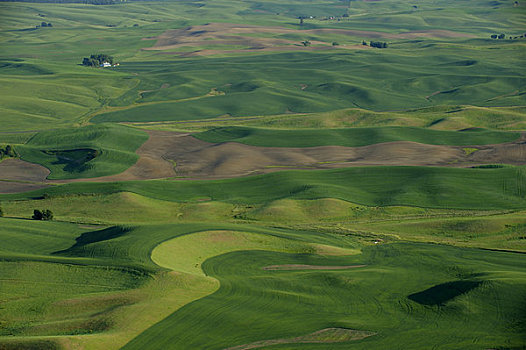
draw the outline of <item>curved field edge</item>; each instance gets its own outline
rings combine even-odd
[[[139,157],[135,152],[148,138],[147,133],[136,129],[120,125],[101,124],[69,129],[60,129],[40,132],[34,135],[24,145],[15,145],[21,159],[28,162],[42,165],[51,171],[47,179],[69,179],[98,177],[120,173],[136,163]]]
[[[450,247],[431,244],[396,243],[365,247],[360,255],[324,257],[308,253],[283,253],[267,250],[248,250],[226,253],[206,260],[202,267],[205,273],[220,280],[220,288],[214,293],[187,305],[146,331],[127,345],[124,349],[141,349],[145,347],[164,349],[209,348],[223,349],[264,340],[296,337],[329,327],[369,330],[380,335],[353,344],[357,349],[386,348],[396,339],[415,350],[430,344],[442,344],[447,337],[446,346],[474,349],[483,344],[487,347],[496,346],[505,342],[520,344],[520,338],[513,334],[513,324],[521,319],[520,313],[512,296],[520,297],[525,295],[516,289],[525,284],[524,265],[519,254]],[[472,280],[480,281],[477,288],[466,290],[448,298],[440,308],[423,305],[410,299],[413,294],[451,282],[458,283]],[[328,263],[336,265],[366,263],[367,268],[330,271],[264,271],[260,268],[269,263],[286,263],[322,265]],[[498,314],[505,315],[511,321],[503,325]],[[455,319],[455,312],[463,312],[462,320]],[[318,343],[316,349],[331,348]],[[232,324],[236,325],[235,330],[226,331]],[[311,317],[313,310],[317,310],[316,317]],[[379,292],[370,293],[372,287]],[[418,333],[413,330],[418,324]],[[487,336],[491,329],[496,331]],[[427,329],[426,324],[434,325]]]
[[[0,195],[1,200],[35,199],[44,196],[72,196],[84,194],[104,194],[123,192],[131,192],[155,199],[179,202],[211,200],[242,204],[254,204],[280,199],[307,199],[334,198],[369,206],[389,206],[398,205],[434,208],[465,209],[520,209],[526,207],[526,168],[515,167],[472,169],[427,167],[360,167],[331,170],[301,171],[286,171],[234,179],[210,181],[182,181],[162,180],[101,183],[72,183],[24,193]]]
[[[399,141],[410,141],[420,143],[438,145],[477,145],[494,144],[515,141],[521,136],[519,132],[503,132],[480,129],[470,129],[462,131],[450,131],[436,130],[412,127],[379,127],[335,129],[310,129],[286,130],[240,127],[220,127],[192,135],[201,140],[214,143],[231,142],[237,142],[254,146],[279,147],[298,147],[335,146],[358,147],[379,143]]]
[[[139,288],[100,296],[101,300],[117,300],[117,307],[104,310],[102,316],[111,318],[112,326],[103,333],[81,335],[72,335],[64,334],[34,337],[33,340],[56,341],[67,348],[81,346],[86,349],[119,348],[132,338],[168,315],[176,309],[202,295],[203,291],[208,291],[214,282],[189,273],[172,273],[158,267],[150,258],[152,250],[161,243],[179,236],[213,230],[252,232],[260,237],[267,235],[277,237],[273,241],[298,241],[297,245],[307,244],[310,250],[326,254],[337,254],[355,252],[354,248],[344,241],[323,234],[286,230],[260,228],[247,225],[211,224],[150,225],[138,227],[116,227],[92,231],[80,229],[78,225],[54,222],[39,222],[1,218],[0,235],[4,243],[0,253],[3,260],[26,262],[40,261],[44,263],[63,264],[110,267],[121,266],[134,270],[145,271],[151,276]],[[65,305],[88,305],[92,299],[97,297],[88,294],[64,300]],[[20,347],[28,341],[26,337],[19,336],[6,339],[0,338],[2,345],[6,342],[15,343]],[[38,293],[37,285],[32,289]],[[95,300],[95,305],[101,304]]]
[[[340,256],[360,254],[360,250],[324,244],[293,240],[285,237],[246,231],[215,230],[196,232],[180,236],[161,243],[154,248],[151,253],[151,260],[160,266],[172,270],[178,276],[185,276],[192,275],[194,283],[205,287],[196,292],[194,300],[200,299],[217,291],[220,287],[219,280],[206,274],[202,269],[201,265],[207,260],[216,256],[236,251],[259,250],[305,254],[318,254],[328,256]],[[123,349],[147,346],[152,340],[147,338],[146,343],[141,341],[141,334],[127,345]],[[188,288],[195,290],[194,286],[188,284]]]

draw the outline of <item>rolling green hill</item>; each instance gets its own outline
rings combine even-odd
[[[331,327],[367,331],[373,336],[353,341],[326,344],[322,341],[303,344],[293,341],[285,348],[330,349],[355,349],[389,348],[401,343],[407,349],[418,349],[432,345],[450,348],[476,349],[485,346],[507,343],[512,346],[521,346],[522,340],[514,331],[524,320],[523,305],[517,306],[515,301],[524,297],[525,267],[520,255],[414,244],[392,244],[387,246],[367,248],[359,255],[340,257],[324,257],[308,254],[279,253],[266,251],[244,251],[221,255],[206,261],[203,265],[204,274],[218,279],[222,285],[217,292],[184,307],[131,341],[124,349],[139,349],[149,346],[168,349],[205,348],[225,348],[235,345],[249,344],[264,340],[291,339]],[[327,270],[265,271],[262,267],[279,264],[318,265],[326,266]],[[330,266],[360,265],[365,264],[363,268],[331,271]],[[504,324],[497,315],[501,312],[507,316]],[[412,296],[419,294],[427,295],[425,301]],[[496,303],[495,295],[506,296],[507,300],[501,299]],[[453,291],[443,292],[448,283]],[[463,315],[462,320],[457,317],[458,313]],[[230,327],[236,325],[235,331]]]
[[[290,198],[300,199],[337,198],[369,206],[404,205],[436,208],[477,209],[526,208],[526,175],[523,167],[514,167],[479,169],[446,168],[432,167],[357,167],[332,170],[306,171],[286,171],[262,175],[233,179],[209,181],[177,181],[163,180],[102,183],[74,183],[51,187],[26,193],[0,195],[0,200],[37,198],[43,195],[54,196],[126,192],[131,192],[151,198],[178,202],[208,200],[224,201],[243,204],[258,203],[279,199]]]
[[[0,350],[267,349],[522,349],[526,348],[526,167],[494,164],[472,168],[439,167],[375,166],[317,170],[277,171],[262,175],[205,181],[177,177],[158,180],[80,182],[84,179],[121,173],[137,162],[137,150],[149,137],[140,129],[182,131],[212,143],[234,142],[270,147],[360,146],[397,141],[459,146],[468,154],[477,145],[515,142],[526,129],[525,38],[524,4],[520,1],[426,0],[413,1],[281,0],[118,1],[102,6],[68,0],[0,1],[0,147],[13,146],[22,160],[43,165],[57,182],[43,183],[19,169],[31,169],[21,161],[3,158],[0,171],[7,169],[8,176],[0,176],[0,199]],[[170,141],[185,149],[184,142],[204,144],[191,137],[157,133],[158,148],[152,147],[175,168],[186,161],[171,157]],[[101,69],[81,66],[82,59],[93,54],[112,55],[119,66]],[[491,159],[522,159],[524,144],[499,145]],[[31,220],[34,209],[53,211],[53,221]],[[33,192],[11,193],[18,188],[42,188]],[[369,46],[372,40],[387,44],[382,49]]]
[[[25,144],[16,146],[21,158],[26,161],[43,165],[51,171],[48,179],[63,179],[96,177],[115,174],[124,171],[136,162],[138,158],[134,151],[149,138],[146,133],[135,129],[117,125],[97,125],[65,130],[44,131],[36,134]]]
[[[250,145],[272,147],[309,147],[333,145],[356,147],[385,142],[402,141],[409,141],[427,144],[450,145],[462,145],[493,144],[513,141],[519,137],[519,133],[498,132],[480,129],[460,131],[442,131],[427,129],[407,127],[386,127],[364,128],[295,130],[282,130],[240,127],[222,127],[195,134],[193,136],[204,141],[216,143],[227,142],[237,142]]]

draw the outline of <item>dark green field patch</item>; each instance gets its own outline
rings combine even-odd
[[[0,60],[0,74],[4,75],[48,75],[53,74],[53,72],[37,65],[25,63],[21,62],[13,61]]]
[[[222,127],[195,134],[193,136],[204,141],[216,143],[227,142],[237,142],[256,146],[279,147],[309,147],[335,145],[351,147],[356,147],[385,142],[402,141],[409,141],[427,144],[446,145],[476,145],[501,143],[516,140],[521,134],[514,132],[502,132],[479,129],[459,131],[446,131],[409,127],[383,127],[336,129],[318,129],[284,130],[241,127]]]
[[[51,164],[57,165],[64,164],[63,170],[68,173],[83,172],[89,169],[92,166],[87,162],[89,162],[96,158],[99,154],[99,150],[87,149],[79,149],[75,150],[51,151],[42,151],[47,155],[52,155],[56,156],[57,160]]]

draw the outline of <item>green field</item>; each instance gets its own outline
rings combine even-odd
[[[223,116],[256,116],[289,113],[316,113],[354,107],[375,111],[403,110],[441,105],[510,106],[524,105],[524,79],[519,52],[524,49],[524,40],[491,40],[490,35],[501,32],[513,37],[522,35],[524,23],[520,7],[513,7],[512,1],[478,4],[463,2],[454,5],[427,1],[414,8],[409,4],[384,0],[375,4],[328,2],[316,4],[231,1],[195,6],[185,2],[135,2],[101,7],[79,4],[65,4],[1,3],[3,49],[0,66],[2,85],[2,123],[4,130],[40,130],[81,123],[87,120],[141,122],[206,119]],[[169,50],[144,51],[155,44],[155,40],[146,40],[170,29],[224,22],[242,25],[259,25],[266,31],[242,34],[246,40],[279,40],[288,42],[281,51],[294,47],[294,52],[232,52],[232,44],[205,40],[185,46],[175,52],[216,50],[217,54],[192,57],[180,57]],[[83,58],[96,51],[114,55],[121,67],[106,70],[90,69],[79,65]],[[389,49],[355,49],[364,40],[387,40]],[[303,40],[314,42],[312,49],[296,50]],[[299,27],[297,16],[318,16]],[[54,23],[53,28],[34,28],[44,19]],[[241,36],[226,32],[224,36],[237,39]],[[339,21],[323,19],[330,15],[339,17]],[[246,48],[260,45],[248,42]]]
[[[15,146],[22,160],[43,165],[51,171],[48,179],[89,178],[115,174],[124,171],[136,162],[138,158],[134,151],[147,140],[148,135],[141,131],[116,125],[98,125],[68,130],[50,131],[41,132],[33,136],[24,144]]]
[[[0,195],[0,199],[29,199],[46,197],[125,192],[130,192],[151,198],[178,202],[206,200],[212,200],[243,204],[259,203],[271,200],[290,198],[301,199],[336,198],[370,206],[404,205],[437,208],[470,209],[517,209],[526,207],[526,173],[524,167],[466,169],[423,167],[359,167],[333,170],[309,171],[284,171],[270,174],[233,179],[212,181],[177,181],[163,180],[93,183],[74,183],[46,188],[28,193]]]
[[[521,135],[517,133],[498,132],[479,129],[460,131],[440,131],[428,129],[405,127],[393,127],[361,128],[309,130],[276,130],[253,128],[231,127],[213,129],[193,135],[202,140],[215,143],[226,142],[237,142],[255,146],[278,147],[309,147],[333,145],[356,147],[385,142],[404,141],[409,141],[427,144],[450,145],[475,145],[500,143],[514,141]]]
[[[526,160],[526,91],[524,65],[526,19],[523,2],[458,0],[378,1],[317,0],[81,1],[0,1],[0,346],[0,350],[265,349],[526,349]],[[419,149],[388,150],[404,165],[425,145],[453,146],[436,148],[436,156],[479,154],[476,162],[442,161],[439,166],[355,166],[313,170],[308,147],[331,146],[357,147],[399,141],[418,143]],[[216,173],[197,181],[182,170],[206,162],[232,165],[259,159],[269,172],[217,180]],[[110,54],[119,65],[111,68],[82,67],[83,58],[94,54]],[[265,149],[256,155],[243,145],[279,148],[280,164],[306,164],[292,168],[267,163]],[[52,221],[31,220],[35,209],[53,211]],[[51,171],[46,179],[38,178],[40,170],[21,161],[40,165]],[[152,175],[163,164],[176,173],[163,176]],[[123,178],[144,180],[110,181],[102,176],[123,174]],[[356,161],[350,152],[347,160],[369,165],[367,152]],[[287,148],[300,148],[306,153],[290,155]],[[387,43],[385,48],[370,47],[372,41]]]

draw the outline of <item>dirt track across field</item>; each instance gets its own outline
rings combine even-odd
[[[327,146],[303,148],[260,147],[231,142],[214,144],[199,140],[190,134],[165,131],[150,131],[150,138],[136,151],[140,158],[137,163],[122,173],[115,175],[96,178],[68,180],[45,180],[50,172],[42,166],[12,159],[0,162],[0,193],[12,193],[26,191],[44,187],[49,184],[72,182],[99,182],[139,180],[180,177],[186,179],[216,179],[236,177],[290,169],[326,169],[357,166],[436,166],[467,167],[485,164],[499,164],[526,165],[526,133],[516,142],[493,145],[456,146],[430,145],[404,141],[382,143],[359,147]]]
[[[245,350],[254,349],[276,345],[285,344],[308,344],[337,343],[359,340],[377,334],[373,332],[341,328],[326,328],[309,334],[297,337],[257,341],[252,343],[231,347],[222,350]]]
[[[341,45],[333,47],[332,42],[312,41],[310,46],[305,47],[298,41],[272,36],[281,34],[288,35],[298,35],[305,36],[333,34],[345,36],[372,39],[408,39],[422,37],[449,38],[458,37],[470,37],[470,35],[446,30],[412,31],[401,33],[387,33],[383,32],[325,28],[317,29],[296,29],[281,27],[261,26],[242,24],[220,23],[211,23],[203,25],[193,26],[180,29],[169,30],[156,37],[145,38],[144,40],[157,40],[156,44],[143,50],[185,50],[183,51],[164,52],[168,54],[178,54],[184,56],[202,56],[223,53],[271,51],[288,50],[321,50],[335,48],[367,49],[369,46],[357,45]],[[225,50],[217,49],[199,49],[200,46],[206,46],[211,44],[218,45],[225,45]],[[238,46],[243,48],[235,49],[228,49],[229,46]],[[195,47],[195,50],[187,51],[188,47]]]
[[[285,265],[274,265],[268,266],[261,268],[264,270],[278,270],[282,271],[291,270],[338,270],[364,267],[367,265],[356,265],[334,266],[327,266],[309,265],[287,264]]]

